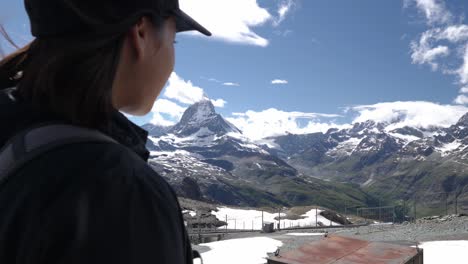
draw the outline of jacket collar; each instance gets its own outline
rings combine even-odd
[[[112,117],[110,125],[110,129],[107,131],[103,131],[110,135],[113,138],[123,145],[131,149],[145,161],[147,161],[150,154],[146,147],[146,143],[148,138],[148,132],[135,124],[128,119],[128,118],[117,110],[112,113]]]

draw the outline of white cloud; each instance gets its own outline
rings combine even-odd
[[[462,95],[457,96],[457,97],[454,101],[454,103],[459,104],[468,104],[468,96],[462,94]]]
[[[177,75],[177,73],[173,72],[170,77],[164,95],[168,98],[176,100],[181,103],[188,104],[192,104],[201,100],[205,97],[203,89],[194,85],[190,80],[186,81]]]
[[[244,113],[233,113],[232,117],[226,119],[243,131],[244,135],[253,140],[261,139],[266,137],[284,135],[288,133],[299,134],[303,134],[317,132],[325,132],[330,128],[340,126],[331,122],[321,122],[321,119],[326,118],[335,118],[340,116],[338,115],[334,115],[314,113],[294,112],[286,112],[272,108],[258,112],[250,110]],[[301,121],[304,121],[306,123],[301,125]]]
[[[211,101],[215,107],[223,108],[227,103],[226,101],[222,99],[218,99],[214,100],[212,99]]]
[[[433,48],[427,45],[423,45],[421,42],[420,45],[419,45],[414,42],[411,45],[412,53],[411,57],[414,64],[429,64],[434,71],[438,69],[438,65],[439,64],[434,61],[439,57],[443,57],[449,55],[450,52],[448,47],[444,46],[440,46]]]
[[[176,72],[173,72],[170,77],[168,83],[167,87],[165,88],[164,97],[175,100],[183,104],[193,104],[204,99],[208,98],[203,89],[199,87],[194,85],[190,80],[187,81],[182,78],[178,76]],[[219,107],[223,107],[227,103],[222,99],[212,100],[215,106]]]
[[[171,120],[169,120],[165,118],[159,113],[153,113],[153,116],[150,122],[151,124],[163,126],[172,126],[176,124],[176,122]]]
[[[447,10],[445,4],[442,0],[406,0],[406,4],[407,6],[414,1],[414,2],[421,13],[423,13],[426,19],[428,24],[449,23],[453,19],[453,15]]]
[[[172,125],[179,121],[187,107],[183,107],[172,101],[165,99],[158,99],[153,106],[152,111],[153,117],[151,123],[159,125],[167,126]],[[167,116],[167,118],[164,117]]]
[[[275,79],[274,81],[273,79],[271,83],[274,84],[288,84],[288,81],[287,80]]]
[[[468,93],[468,86],[464,86],[466,87],[462,87],[459,92],[462,93]]]
[[[225,86],[240,86],[240,84],[231,82],[226,82],[222,84]]]
[[[364,122],[368,120],[372,120],[378,122],[382,122],[393,123],[388,129],[393,129],[399,127],[408,126],[424,128],[428,128],[434,126],[438,126],[447,127],[457,122],[461,116],[468,112],[468,108],[463,106],[451,105],[443,105],[435,103],[422,101],[410,101],[402,102],[398,101],[396,102],[387,102],[370,105],[363,105],[353,107],[350,109],[358,113],[358,115],[353,122]]]
[[[183,114],[187,107],[183,107],[172,101],[165,99],[158,99],[153,106],[152,112],[155,113],[163,113],[175,118],[180,118]]]
[[[289,12],[290,6],[288,7],[290,1],[286,1],[280,6],[278,18],[269,13],[267,9],[259,6],[256,0],[180,0],[180,7],[214,34],[212,38],[235,43],[239,43],[264,47],[269,44],[269,40],[254,32],[254,28],[270,22],[274,25],[281,23]],[[200,34],[192,31],[187,34],[198,35]]]
[[[410,46],[411,50],[411,56],[413,64],[425,64],[430,65],[433,71],[441,68],[442,73],[456,75],[459,83],[462,87],[460,90],[461,94],[468,83],[468,25],[464,24],[454,23],[454,16],[446,7],[444,2],[440,0],[406,0],[405,5],[407,8],[410,4],[415,3],[417,8],[425,15],[428,24],[431,28],[422,33],[418,41],[412,41]],[[458,103],[463,101],[464,96],[459,96],[453,101]]]
[[[465,85],[468,84],[468,43],[466,44],[465,45],[463,59],[463,63],[457,72],[460,78],[460,82]]]
[[[437,39],[440,40],[446,39],[447,40],[454,43],[468,40],[468,25],[462,24],[458,24],[460,25],[452,25],[447,27],[442,31],[439,30],[440,34],[437,34]]]
[[[293,0],[285,0],[281,2],[278,9],[278,15],[279,15],[278,19],[274,22],[275,26],[277,26],[283,22],[287,15],[291,10],[292,7],[294,3]]]

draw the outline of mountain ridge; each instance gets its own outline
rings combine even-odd
[[[457,123],[449,127],[436,127],[426,128],[406,126],[395,127],[395,123],[379,123],[371,120],[359,123],[354,123],[351,127],[342,129],[330,129],[325,133],[320,132],[300,135],[290,134],[268,138],[254,142],[243,136],[242,132],[216,112],[211,102],[207,100],[192,105],[185,112],[180,122],[174,126],[165,128],[149,125],[142,126],[150,132],[150,143],[148,147],[152,153],[152,163],[155,169],[175,185],[186,175],[199,183],[205,198],[230,203],[225,197],[229,191],[241,193],[248,187],[250,191],[274,203],[293,204],[313,201],[308,193],[308,181],[320,186],[339,185],[343,189],[348,188],[342,185],[350,184],[354,187],[353,191],[362,192],[355,202],[367,205],[366,199],[372,202],[376,196],[384,196],[390,200],[415,199],[420,193],[444,190],[457,191],[459,187],[450,185],[448,178],[452,177],[452,185],[461,184],[461,188],[465,187],[466,172],[463,168],[456,174],[432,176],[433,172],[453,161],[466,165],[465,159],[468,154],[468,114],[464,115]],[[251,198],[240,195],[232,198],[238,203]],[[180,165],[169,164],[171,159],[179,159]],[[290,194],[302,188],[301,184],[307,187],[298,194]],[[171,167],[180,169],[172,172],[164,172]],[[172,158],[161,158],[160,153]],[[436,181],[429,184],[431,176]],[[198,172],[190,169],[198,166]],[[316,190],[315,195],[321,192]]]

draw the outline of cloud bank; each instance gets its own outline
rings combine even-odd
[[[329,128],[336,127],[343,127],[332,122],[320,121],[323,119],[330,119],[340,117],[340,115],[330,114],[295,112],[289,112],[280,110],[273,108],[271,108],[266,110],[257,112],[250,110],[244,113],[234,113],[227,120],[237,126],[242,131],[244,135],[253,140],[256,140],[268,137],[283,135],[288,133],[297,134],[302,134],[318,132],[326,132]]]
[[[270,23],[275,27],[282,23],[290,12],[293,5],[293,0],[281,1],[278,8],[278,14],[272,14],[265,8],[259,6],[257,0],[181,0],[180,3],[181,8],[212,32],[213,34],[212,38],[228,42],[265,47],[269,45],[269,40],[261,36],[254,31],[255,28]],[[196,35],[200,33],[190,32],[186,34]]]
[[[396,102],[387,102],[370,105],[362,105],[353,107],[350,109],[358,115],[354,118],[353,123],[360,122],[364,122],[368,120],[372,120],[378,122],[382,122],[391,123],[390,129],[407,126],[423,128],[437,127],[448,127],[456,123],[464,114],[468,112],[468,107],[457,105],[443,105],[435,103],[422,101],[408,101],[402,102],[398,101]]]

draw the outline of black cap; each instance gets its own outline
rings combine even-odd
[[[211,36],[210,32],[181,10],[180,10],[178,0],[25,0],[25,4],[26,10],[30,19],[32,35],[36,37],[44,37],[59,36],[73,34],[94,34],[96,35],[121,32],[128,29],[131,26],[143,15],[150,15],[156,18],[162,18],[171,16],[175,17],[177,32],[196,30],[207,36]]]

